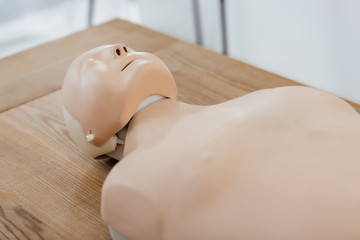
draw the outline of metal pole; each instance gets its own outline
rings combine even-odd
[[[201,26],[200,15],[199,2],[198,0],[194,0],[192,1],[193,5],[193,10],[194,20],[195,32],[196,44],[203,45],[202,33]]]
[[[221,23],[222,41],[222,53],[226,55],[228,54],[227,36],[226,19],[226,13],[225,4],[225,0],[220,0],[220,13]]]
[[[87,21],[88,27],[91,27],[93,24],[94,7],[94,1],[96,0],[89,0],[88,3],[88,17]]]

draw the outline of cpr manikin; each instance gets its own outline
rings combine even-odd
[[[94,157],[106,154],[120,160],[109,173],[102,190],[102,216],[114,239],[151,240],[182,240],[295,239],[360,239],[360,116],[349,104],[335,96],[309,87],[285,87],[257,91],[233,100],[212,106],[195,106],[176,101],[176,87],[170,71],[161,60],[152,54],[137,52],[121,44],[98,47],[79,56],[68,69],[62,91],[65,118],[71,136],[85,152]]]

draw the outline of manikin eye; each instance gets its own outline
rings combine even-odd
[[[83,71],[87,70],[98,71],[102,71],[104,72],[108,70],[108,66],[102,61],[92,58],[90,58],[87,62],[87,63],[83,65]]]

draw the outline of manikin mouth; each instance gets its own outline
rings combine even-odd
[[[131,61],[123,67],[121,71],[125,70],[131,63],[135,61],[136,60],[133,60]]]

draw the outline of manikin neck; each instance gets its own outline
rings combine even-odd
[[[105,155],[107,155],[115,159],[120,160],[123,158],[123,154],[125,141],[127,132],[127,126],[126,126],[116,134],[117,138],[117,146],[115,150],[115,151],[112,152]],[[134,116],[139,112],[149,106],[153,104],[162,100],[166,99],[166,98],[160,95],[152,95],[144,99],[144,100],[139,106],[136,111],[135,110]]]
[[[167,98],[160,95],[152,95],[150,96],[145,99],[144,100],[139,106],[135,112],[134,116],[136,114],[145,108],[152,104]]]

